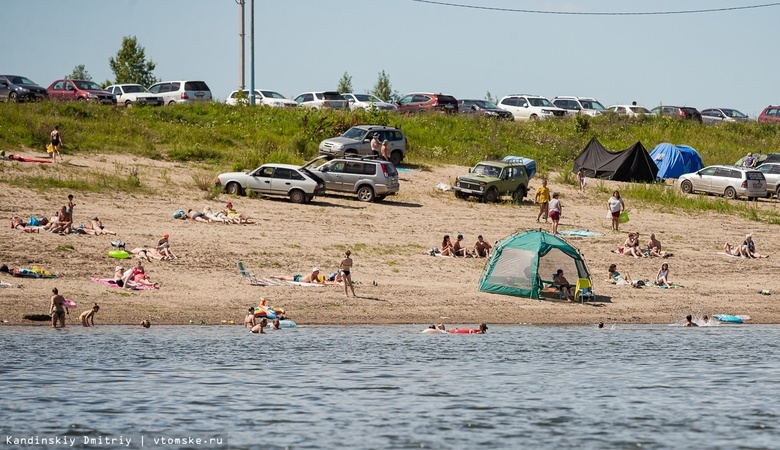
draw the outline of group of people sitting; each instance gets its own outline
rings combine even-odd
[[[465,257],[475,257],[484,258],[489,256],[492,247],[489,243],[485,241],[482,235],[479,235],[475,244],[471,249],[464,247],[462,242],[464,238],[463,234],[458,234],[456,242],[452,242],[449,235],[444,235],[443,240],[439,248],[439,252],[442,256]]]
[[[640,288],[647,283],[643,280],[633,280],[628,273],[622,274],[618,272],[616,264],[611,264],[608,268],[608,282],[619,285],[628,284],[636,288]],[[669,266],[668,262],[664,261],[661,266],[655,277],[654,285],[664,288],[668,288],[672,287],[669,281]]]
[[[251,218],[245,214],[237,213],[233,206],[232,202],[227,202],[225,208],[215,213],[209,205],[205,206],[202,212],[189,209],[185,212],[184,210],[177,210],[174,214],[174,218],[184,220],[190,220],[198,222],[211,223],[236,224],[252,224]]]
[[[633,231],[634,232],[629,232],[622,248],[622,253],[636,258],[645,257],[667,257],[672,256],[672,254],[662,250],[661,243],[651,231],[647,244],[643,247],[640,243],[640,236],[639,232]]]
[[[724,245],[724,252],[729,255],[745,258],[765,258],[769,255],[762,255],[755,251],[755,243],[752,238],[752,234],[746,234],[744,242],[740,245],[733,245],[727,242]]]
[[[161,284],[150,281],[141,262],[139,259],[134,267],[132,267],[126,270],[121,266],[116,266],[113,277],[113,281],[117,286],[129,289],[133,289],[140,286],[159,288]]]

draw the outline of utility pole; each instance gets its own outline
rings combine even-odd
[[[255,52],[254,48],[255,34],[254,23],[255,15],[254,10],[255,0],[250,0],[250,12],[251,16],[250,23],[250,35],[251,33],[250,42],[250,104],[254,106],[256,101],[255,96]]]
[[[240,7],[239,36],[240,40],[239,45],[239,90],[243,91],[245,88],[245,51],[244,47],[245,41],[245,0],[236,0]]]

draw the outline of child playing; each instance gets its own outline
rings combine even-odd
[[[91,310],[85,311],[80,314],[80,318],[81,324],[85,327],[94,326],[94,314],[99,311],[99,306],[95,303]]]

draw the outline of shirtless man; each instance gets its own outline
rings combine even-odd
[[[62,206],[58,213],[56,222],[52,222],[53,224],[49,231],[53,233],[62,233],[69,232],[72,224],[72,222],[68,220],[67,210],[67,206]]]
[[[686,323],[682,326],[689,327],[697,327],[698,325],[692,321],[692,317],[691,315],[687,315],[686,318]]]
[[[90,229],[94,235],[105,235],[103,234],[117,235],[117,233],[106,229],[103,225],[101,220],[96,216],[94,216],[91,221]]]
[[[647,246],[650,251],[650,256],[664,257],[668,256],[666,252],[662,251],[660,241],[657,240],[654,233],[651,232]]]
[[[473,249],[477,257],[483,258],[488,257],[492,246],[484,240],[482,235],[479,235]]]
[[[357,297],[356,296],[351,278],[351,270],[353,263],[353,261],[350,256],[352,251],[347,250],[344,257],[340,263],[340,270],[343,275],[342,277],[344,283],[345,295],[348,296],[348,288],[351,288],[353,297]]]
[[[95,303],[92,309],[82,312],[79,317],[82,325],[85,327],[94,326],[94,314],[99,311],[99,306]]]
[[[289,276],[271,276],[270,278],[278,279],[285,281],[290,281],[304,283],[320,283],[318,276],[321,269],[314,267],[311,273],[304,276],[300,274],[297,274],[291,277]]]
[[[69,316],[69,312],[64,306],[65,298],[59,294],[57,288],[53,288],[52,291],[53,294],[51,298],[50,314],[52,318],[52,327],[57,329],[57,322],[59,321],[63,329],[65,326],[65,316],[66,312]]]
[[[461,246],[461,242],[462,242],[464,238],[462,234],[458,234],[456,242],[453,245],[453,252],[454,256],[459,257],[464,257],[468,256],[467,252],[465,248]]]

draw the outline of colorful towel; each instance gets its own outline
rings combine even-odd
[[[283,280],[272,278],[261,278],[256,278],[257,282],[252,284],[258,286],[292,286],[315,287],[320,287],[327,286],[326,284],[316,283],[306,283],[290,281]]]
[[[108,279],[92,277],[90,279],[91,281],[106,285],[106,286],[117,289],[122,289],[116,283],[113,279]],[[126,289],[135,290],[151,290],[158,289],[151,286],[141,285],[131,285]]]
[[[33,266],[33,269],[19,268],[21,269],[14,269],[11,274],[16,277],[29,278],[56,278],[56,276],[50,272],[42,269],[36,266]]]
[[[570,230],[566,231],[560,231],[559,234],[564,236],[575,237],[593,237],[602,236],[602,233],[592,232],[589,230]]]

